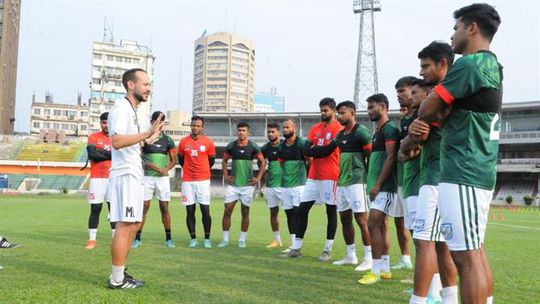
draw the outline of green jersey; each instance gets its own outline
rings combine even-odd
[[[427,185],[437,186],[439,183],[441,175],[440,172],[440,152],[441,136],[441,132],[438,126],[432,125],[428,138],[424,145],[422,146],[421,159],[421,165],[420,186]]]
[[[266,186],[272,188],[281,187],[282,173],[282,168],[280,163],[278,159],[281,142],[274,146],[268,141],[261,149],[264,156],[267,160],[268,167],[266,173]]]
[[[421,174],[420,170],[421,156],[416,157],[406,161],[402,163],[403,173],[403,181],[402,185],[403,189],[403,197],[406,198],[410,196],[418,196],[420,186],[419,182]],[[412,115],[404,117],[401,121],[401,139],[403,140],[408,134],[408,130],[410,125],[417,117],[417,110]],[[398,167],[399,169],[399,162]]]
[[[175,150],[175,144],[172,138],[162,133],[156,142],[152,144],[147,144],[143,146],[142,153],[142,159],[144,163],[152,164],[159,168],[165,168],[169,164],[170,158],[169,154],[171,150]],[[144,172],[146,176],[163,176],[156,171],[149,169],[145,168]]]
[[[232,170],[231,175],[234,176],[234,181],[233,185],[237,187],[242,187],[249,186],[251,180],[254,176],[253,169],[253,161],[261,151],[259,147],[254,143],[252,141],[248,141],[247,145],[243,146],[238,145],[237,139],[227,145],[225,152],[231,157],[232,161]]]
[[[500,122],[500,112],[502,101],[502,69],[495,55],[488,51],[479,51],[481,52],[466,55],[457,60],[450,68],[447,75],[440,85],[436,86],[435,91],[443,101],[452,106],[452,110],[442,131],[440,164],[441,172],[441,182],[466,185],[489,190],[494,189],[496,178],[496,166],[499,142]]]
[[[408,134],[408,128],[411,123],[417,118],[416,112],[415,110],[415,114],[407,116],[404,116],[400,121],[400,143]],[[398,162],[397,165],[397,183],[398,187],[400,187],[404,186],[404,163]]]
[[[371,149],[371,132],[363,125],[357,123],[349,134],[345,134],[345,130],[341,130],[336,136],[335,140],[340,150],[340,172],[338,180],[338,186],[349,186],[355,184],[365,184],[367,172],[366,155]]]
[[[382,170],[385,161],[387,157],[386,150],[386,143],[396,142],[396,147],[398,147],[397,143],[399,142],[400,134],[399,130],[393,121],[387,121],[384,125],[373,134],[372,152],[370,156],[367,184],[367,191],[369,193],[375,184]],[[387,192],[397,192],[396,166],[394,161],[394,164],[389,176],[387,178],[381,185],[380,191]],[[392,152],[397,154],[397,150]]]
[[[307,171],[304,151],[305,139],[298,137],[292,145],[288,145],[285,140],[281,145],[279,153],[279,158],[282,163],[282,175],[281,186],[284,188],[291,188],[305,185],[307,178]]]

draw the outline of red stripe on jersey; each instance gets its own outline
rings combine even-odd
[[[111,142],[110,137],[103,132],[99,131],[91,134],[88,138],[87,145],[94,145],[97,149],[111,151]],[[90,178],[109,178],[109,172],[111,165],[111,160],[107,160],[95,163],[97,162],[90,161],[91,165],[91,173]]]
[[[434,91],[445,103],[449,105],[452,104],[455,99],[449,91],[440,84],[439,83],[436,87],[435,85]]]
[[[183,177],[183,181],[198,181],[210,179],[211,175],[209,160],[209,157],[215,157],[215,147],[213,141],[209,138],[203,135],[196,140],[194,140],[190,134],[180,141],[178,149],[178,154],[184,156]]]
[[[365,152],[370,151],[371,153],[372,149],[372,144],[367,144],[362,147],[364,151],[367,151]]]
[[[389,139],[391,140],[385,140],[385,144],[394,143],[397,141],[393,139]]]

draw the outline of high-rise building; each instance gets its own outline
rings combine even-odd
[[[230,33],[221,32],[207,36],[203,36],[195,41],[194,60],[193,112],[254,112],[254,72],[255,52],[253,43],[249,39]]]
[[[20,0],[10,0],[8,1],[0,0],[0,134],[11,134],[14,132],[15,114],[16,83],[18,54],[18,45],[20,25],[20,8],[21,10]]]
[[[140,68],[146,70],[151,80],[153,75],[153,66],[155,58],[152,53],[149,47],[141,45],[134,41],[121,40],[119,45],[112,42],[93,42],[92,58],[90,110],[90,130],[93,132],[100,130],[99,117],[103,112],[110,110],[116,100],[124,98],[126,92],[122,84],[122,76],[125,71],[134,68]],[[137,111],[138,117],[140,121],[150,120],[151,98],[145,103],[141,103]]]

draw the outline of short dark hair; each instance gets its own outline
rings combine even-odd
[[[336,103],[334,99],[329,97],[326,97],[319,101],[319,107],[326,106],[330,107],[331,109],[335,109],[336,107]]]
[[[202,122],[202,123],[204,127],[204,118],[200,116],[196,115],[191,117],[191,122],[198,120]]]
[[[137,79],[136,75],[135,77],[136,72],[142,72],[147,73],[146,71],[140,68],[135,68],[125,71],[122,77],[122,83],[127,92],[128,88],[127,84],[128,82],[129,81],[136,81]]]
[[[388,99],[383,93],[379,93],[369,96],[366,100],[369,104],[369,102],[384,103],[387,109],[389,108],[389,104]]]
[[[434,86],[423,79],[419,79],[412,85],[416,85],[423,89],[423,90],[428,91]]]
[[[414,82],[417,78],[413,76],[406,76],[399,78],[395,85],[395,89],[396,89],[407,86],[412,86]]]
[[[240,122],[237,125],[237,129],[240,128],[247,128],[249,131],[250,127],[249,124],[246,122],[242,122],[244,121]]]
[[[486,38],[491,42],[501,22],[501,19],[498,13],[494,7],[488,4],[482,3],[476,3],[471,5],[463,7],[455,11],[454,11],[453,15],[455,19],[461,18],[461,21],[467,26],[474,22],[478,25],[481,35]]]
[[[155,111],[155,113],[154,111],[151,117],[151,120],[152,122],[157,120],[160,114],[162,115],[160,121],[164,121],[165,119],[165,114],[163,112],[159,111]]]
[[[267,129],[271,128],[279,130],[280,128],[278,124],[274,122],[270,123],[267,124]]]
[[[336,106],[336,110],[339,111],[340,108],[344,107],[349,108],[356,112],[356,106],[354,102],[347,100],[342,102],[341,102]]]
[[[101,114],[100,117],[100,121],[108,120],[109,112],[105,112]]]
[[[455,56],[451,46],[447,43],[440,41],[433,41],[427,46],[422,49],[418,54],[418,59],[430,59],[437,63],[441,62],[443,58],[446,59],[449,67],[453,64]]]

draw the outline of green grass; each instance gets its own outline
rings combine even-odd
[[[360,276],[350,267],[337,267],[317,260],[325,238],[325,221],[324,208],[313,208],[301,259],[292,260],[277,258],[278,250],[269,250],[264,247],[272,238],[268,220],[268,211],[262,201],[256,201],[251,212],[251,223],[246,249],[240,249],[235,246],[239,233],[239,209],[235,210],[231,234],[232,246],[222,249],[186,248],[189,239],[185,223],[185,210],[176,198],[170,205],[173,223],[173,238],[178,248],[169,249],[164,246],[164,235],[157,204],[153,203],[143,235],[143,246],[131,252],[129,259],[130,273],[147,281],[147,286],[141,290],[113,291],[107,289],[106,284],[110,271],[110,232],[103,211],[98,234],[98,247],[90,252],[83,248],[87,238],[86,224],[89,208],[83,196],[40,196],[0,196],[0,233],[12,241],[23,244],[20,248],[0,251],[0,263],[5,269],[0,271],[0,303],[354,303],[407,303],[409,296],[401,292],[411,286],[399,283],[400,279],[410,277],[411,271],[393,271],[394,280],[366,287],[357,285],[356,281]],[[540,269],[538,257],[540,236],[540,212],[514,212],[495,208],[495,214],[504,213],[504,220],[491,222],[488,227],[486,245],[495,277],[495,302],[500,303],[535,303],[540,296],[536,281]],[[212,202],[213,225],[212,236],[215,246],[221,237],[221,217],[223,205],[219,199]],[[344,244],[338,228],[333,258],[341,258],[344,254]],[[391,258],[394,263],[398,256],[398,247],[392,230]],[[282,237],[288,246],[284,214],[281,213]],[[199,210],[197,231],[202,235]],[[361,245],[356,251],[362,256]]]

